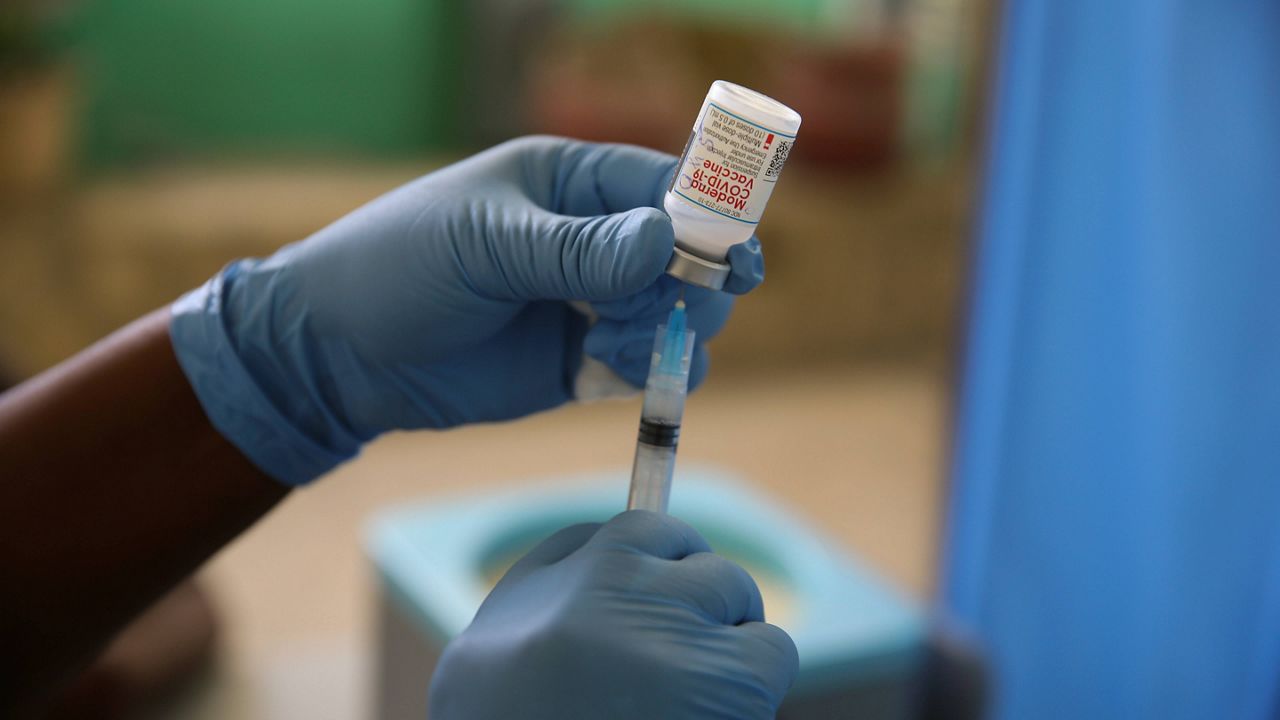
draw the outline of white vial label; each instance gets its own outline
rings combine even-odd
[[[708,100],[703,106],[682,157],[679,170],[673,178],[670,191],[710,212],[748,224],[757,224],[777,181],[796,136],[755,123]]]

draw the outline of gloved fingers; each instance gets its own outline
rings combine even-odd
[[[554,212],[572,215],[594,215],[620,212],[643,206],[660,208],[677,161],[673,155],[635,146],[618,144],[601,144],[559,139],[561,146],[555,162],[551,196],[544,207]]]
[[[734,296],[722,292],[712,291],[701,288],[687,288],[685,294],[686,307],[688,326],[696,331],[698,337],[708,341],[718,335],[729,319],[735,300]]]
[[[603,526],[588,542],[589,546],[607,548],[626,548],[665,560],[679,560],[691,554],[710,551],[710,546],[694,528],[670,515],[641,510],[632,510],[617,515]]]
[[[643,322],[629,323],[601,320],[589,329],[584,339],[583,348],[585,355],[603,363],[636,389],[644,387],[650,365],[657,320],[651,326]]]
[[[645,385],[651,365],[655,325],[623,326],[617,323],[600,323],[589,330],[584,345],[585,354],[605,365],[635,389],[642,389]],[[688,390],[693,391],[699,387],[708,375],[710,364],[710,356],[707,344],[700,336],[695,336],[695,344],[690,366]]]
[[[764,619],[763,603],[759,589],[753,578],[740,565],[712,552],[699,552],[687,556],[668,568],[654,580],[663,594],[677,597],[718,624],[735,626],[745,622],[758,622]]]
[[[577,524],[561,529],[543,541],[521,559],[517,564],[544,566],[558,562],[579,549],[591,539],[602,527],[603,523],[596,522]]]
[[[664,292],[657,302],[636,302],[633,308],[642,310],[643,314],[620,317],[620,308],[613,303],[592,304],[601,317],[588,331],[582,343],[586,355],[606,364],[617,374],[637,388],[643,387],[649,368],[657,325],[664,324],[677,296],[677,289]],[[695,331],[695,350],[690,373],[690,389],[696,388],[705,377],[709,363],[707,344],[722,329],[731,311],[734,298],[728,294],[690,287],[686,292],[688,326]]]
[[[680,295],[680,290],[683,284],[680,280],[664,273],[648,286],[635,293],[611,300],[594,302],[590,305],[597,317],[609,320],[622,320],[638,317],[663,317],[670,312]],[[692,298],[686,298],[687,305]]]
[[[558,562],[575,552],[588,542],[602,527],[602,523],[583,523],[563,528],[541,542],[514,564],[504,575],[502,579],[504,583],[513,582],[536,570]]]
[[[528,302],[511,315],[506,326],[479,342],[472,342],[466,352],[443,358],[431,358],[399,366],[396,381],[366,388],[354,384],[358,378],[346,378],[348,397],[346,411],[354,416],[386,423],[386,427],[405,429],[451,427],[463,423],[501,421],[556,407],[572,399],[573,381],[581,364],[587,321],[563,302]],[[397,364],[396,358],[376,359],[376,363]],[[466,331],[450,328],[449,332],[458,335]],[[403,342],[412,344],[415,338],[407,337]]]
[[[477,267],[467,269],[472,277],[494,277],[499,294],[513,300],[571,300],[606,301],[636,293],[650,285],[662,274],[675,242],[670,219],[659,210],[643,207],[620,213],[587,217],[571,217],[538,210],[529,219],[517,222],[485,243],[483,256],[469,258]]]
[[[745,294],[762,283],[765,275],[764,261],[761,244],[755,236],[744,242],[731,246],[727,254],[727,260],[731,267],[731,272],[723,288],[725,292],[736,295]]]
[[[688,391],[691,392],[697,389],[705,380],[709,372],[710,362],[710,354],[707,345],[699,340],[695,340],[695,346],[690,365],[690,373],[688,383]]]
[[[797,649],[793,640],[783,629],[766,622],[746,622],[732,629],[732,632],[750,644],[748,649],[742,655],[753,659],[752,665],[766,688],[775,694],[776,698],[782,698],[792,685],[799,670],[799,658]]]
[[[726,298],[723,293],[687,284],[664,273],[654,282],[637,293],[612,300],[592,303],[591,308],[599,318],[619,320],[654,317],[666,318],[678,299],[683,298],[691,314],[700,308],[709,307],[720,308],[724,314],[713,328],[705,324],[709,317],[704,313],[690,319],[703,323],[697,330],[703,334],[714,334],[723,324],[732,305],[732,298]]]
[[[676,280],[671,288],[662,287],[660,295],[649,297],[649,289],[632,297],[637,298],[626,306],[619,305],[627,300],[592,304],[601,318],[652,327],[665,323],[677,300],[683,296],[686,307],[688,327],[696,332],[698,337],[709,340],[717,335],[725,325],[731,313],[735,298],[724,293],[685,285]]]

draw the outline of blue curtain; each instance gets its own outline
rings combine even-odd
[[[955,442],[942,602],[985,641],[995,670],[998,719],[1280,718],[1280,237],[1280,0],[1005,0],[982,210]]]

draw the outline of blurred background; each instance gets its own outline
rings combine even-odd
[[[358,4],[331,0],[7,0],[0,8],[0,384],[37,373],[206,279],[232,258],[269,254],[403,182],[511,136],[541,132],[679,151],[710,82],[726,78],[794,106],[805,118],[799,142],[761,228],[769,280],[739,304],[733,320],[713,346],[713,373],[688,407],[681,461],[724,467],[780,500],[899,586],[920,598],[931,593],[938,536],[951,366],[964,288],[990,0],[372,0]],[[298,494],[211,563],[199,579],[222,624],[217,653],[202,674],[165,701],[189,717],[359,717],[367,713],[372,635],[370,571],[361,551],[363,524],[375,509],[395,502],[629,465],[639,404],[619,402],[571,408],[512,424],[384,438],[328,479]]]

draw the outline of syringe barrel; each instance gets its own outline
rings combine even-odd
[[[676,455],[676,446],[654,446],[641,441],[637,443],[627,510],[639,509],[662,513],[667,511]]]
[[[641,509],[665,513],[667,509],[685,400],[694,339],[693,331],[678,333],[674,341],[684,343],[677,350],[679,359],[674,372],[663,372],[662,356],[668,337],[666,325],[659,326],[644,396],[644,403],[634,459],[627,509]]]

